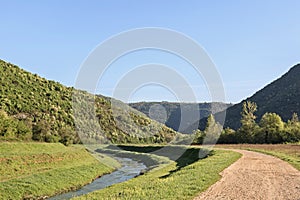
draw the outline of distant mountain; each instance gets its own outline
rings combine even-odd
[[[279,114],[285,122],[292,117],[293,112],[294,113],[300,114],[300,64],[297,64],[288,71],[288,72],[278,79],[274,81],[256,93],[252,96],[233,106],[227,109],[226,116],[225,127],[229,127],[237,130],[240,126],[240,122],[242,107],[243,102],[247,101],[251,101],[257,103],[258,109],[256,113],[258,122],[264,113],[271,112]]]
[[[178,103],[168,102],[162,101],[164,102],[144,102],[132,103],[128,104],[133,108],[136,109],[145,114],[149,117],[156,120],[177,131],[184,133],[190,133],[197,128],[199,122],[195,120],[198,118],[194,116],[193,117],[193,113],[198,112],[201,119],[207,117],[211,114],[214,114],[225,110],[233,104],[219,103],[220,102],[209,103]]]
[[[25,137],[40,141],[70,143],[79,143],[80,141],[76,131],[81,131],[81,139],[89,141],[107,142],[107,140],[116,143],[154,143],[167,142],[173,139],[177,134],[175,131],[149,118],[144,114],[133,109],[120,101],[99,95],[95,96],[83,91],[76,90],[70,87],[66,87],[56,82],[47,80],[35,74],[30,73],[10,63],[0,60],[0,140],[17,139],[22,141],[23,136],[17,135],[22,132],[14,130],[20,128],[18,123],[14,126],[9,127],[9,123],[3,122],[12,122],[12,118],[16,121],[23,121],[26,126],[26,134],[32,134]],[[71,103],[75,101],[75,109],[80,112],[74,113],[74,108]],[[75,119],[77,124],[81,125],[75,132]],[[87,105],[93,103],[92,108]],[[96,120],[93,120],[93,116],[96,116]]]

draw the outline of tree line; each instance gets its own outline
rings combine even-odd
[[[208,116],[206,127],[203,131],[199,130],[195,130],[193,133],[194,138],[193,143],[196,144],[202,144],[217,143],[224,144],[247,143],[261,144],[263,143],[267,144],[286,143],[294,143],[300,141],[300,124],[299,119],[297,113],[295,113],[290,117],[292,118],[285,123],[278,114],[274,113],[265,113],[257,124],[255,112],[257,111],[257,104],[254,102],[247,101],[243,103],[241,115],[241,127],[236,131],[228,127],[224,129],[218,122],[216,122],[213,115]]]

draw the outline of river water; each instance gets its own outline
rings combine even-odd
[[[147,169],[147,167],[142,163],[135,161],[131,159],[127,158],[114,157],[122,166],[122,167],[111,173],[106,175],[104,175],[99,178],[95,180],[91,183],[87,185],[76,191],[73,191],[62,194],[49,198],[49,200],[63,200],[82,195],[98,190],[105,188],[114,184],[126,181],[140,175],[141,171],[143,171]]]

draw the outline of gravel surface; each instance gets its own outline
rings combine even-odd
[[[214,184],[206,191],[193,200],[207,199],[206,200],[249,200],[300,200],[300,172],[287,163],[277,158],[260,153],[243,150],[233,150],[244,155],[236,162],[226,169],[221,173],[222,179]]]

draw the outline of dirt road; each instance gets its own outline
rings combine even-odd
[[[236,200],[300,200],[300,172],[285,162],[277,158],[259,153],[242,150],[233,150],[243,154],[242,158],[241,158],[221,173],[222,177],[220,181],[213,185],[205,192],[193,200],[195,200]]]

